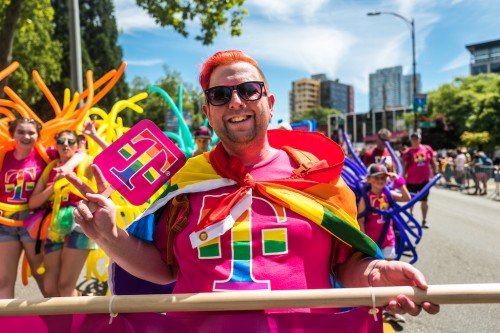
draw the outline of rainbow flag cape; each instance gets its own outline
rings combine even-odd
[[[232,228],[238,217],[251,206],[253,193],[257,193],[291,210],[316,224],[332,235],[346,244],[371,257],[383,258],[380,250],[374,241],[360,231],[356,218],[356,204],[354,195],[340,176],[344,158],[344,154],[338,145],[321,134],[309,132],[291,132],[280,130],[268,131],[270,144],[277,149],[285,145],[302,150],[309,151],[320,158],[328,154],[324,161],[302,174],[292,176],[288,178],[264,181],[255,181],[249,174],[245,174],[243,164],[237,159],[228,157],[220,143],[211,152],[189,159],[182,169],[173,176],[168,187],[161,197],[142,214],[141,218],[153,213],[179,194],[196,193],[238,185],[238,189],[227,196],[222,197],[209,211],[190,236],[191,246],[195,248],[223,234]],[[310,151],[313,145],[316,151]]]

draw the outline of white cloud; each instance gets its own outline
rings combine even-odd
[[[468,66],[470,62],[470,53],[466,52],[462,52],[462,53],[457,56],[457,57],[453,59],[448,63],[440,69],[440,72],[445,72],[450,71],[466,66]]]
[[[289,0],[285,1],[281,0],[246,0],[244,7],[250,8],[254,7],[260,11],[260,14],[268,17],[273,21],[292,22],[295,18],[300,17],[308,20],[316,14],[322,6],[329,2],[326,0]]]
[[[115,15],[120,32],[129,33],[136,30],[146,30],[154,28],[158,28],[158,26],[150,16],[136,4],[135,0],[115,0],[113,1],[115,8]]]

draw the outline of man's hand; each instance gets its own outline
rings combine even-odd
[[[397,261],[376,260],[368,266],[369,272],[368,280],[371,286],[377,287],[394,286],[414,286],[424,290],[428,290],[428,286],[422,273],[411,265],[405,262]],[[403,314],[407,313],[413,316],[417,315],[423,310],[430,314],[435,314],[439,312],[441,306],[427,302],[420,304],[414,303],[409,297],[402,295],[398,295],[396,299],[392,300],[386,305],[385,310],[392,314]]]
[[[66,177],[70,183],[74,185],[87,199],[87,201],[83,200],[79,202],[73,213],[74,219],[81,227],[84,233],[90,238],[99,243],[104,242],[110,238],[116,238],[118,235],[116,223],[116,208],[113,202],[105,196],[99,194],[106,190],[108,186],[106,181],[97,165],[92,165],[92,172],[96,181],[98,193],[94,193],[93,190],[74,174],[68,174]]]

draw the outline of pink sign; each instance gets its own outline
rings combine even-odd
[[[104,150],[94,159],[94,164],[98,165],[107,181],[122,195],[131,203],[135,205],[142,205],[184,165],[186,158],[180,149],[150,120],[142,120],[134,126],[125,134]]]

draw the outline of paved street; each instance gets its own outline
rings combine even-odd
[[[430,284],[500,283],[500,244],[498,240],[500,233],[500,202],[492,200],[488,197],[462,194],[456,191],[439,188],[434,188],[430,196],[430,212],[428,218],[431,228],[424,230],[424,236],[418,247],[419,259],[415,266],[424,272]],[[500,332],[500,304],[484,305],[446,305],[442,307],[441,313],[435,316],[425,314],[414,318],[406,316],[407,322],[402,329],[407,332]],[[28,287],[23,287],[19,282],[16,293],[18,298],[37,298],[41,296],[31,278]],[[418,205],[415,210],[415,214],[419,219],[420,213]]]
[[[500,243],[498,239],[500,232],[500,202],[494,201],[487,197],[481,197],[462,194],[456,191],[436,188],[431,190],[430,201],[430,208],[428,220],[431,225],[430,229],[425,229],[423,238],[418,247],[419,259],[415,266],[425,273],[429,284],[500,283]],[[482,305],[443,305],[441,311],[436,317],[425,314],[414,318],[407,316],[407,322],[404,326],[404,331],[409,332],[500,332],[500,304]],[[418,205],[414,215],[420,216]]]

